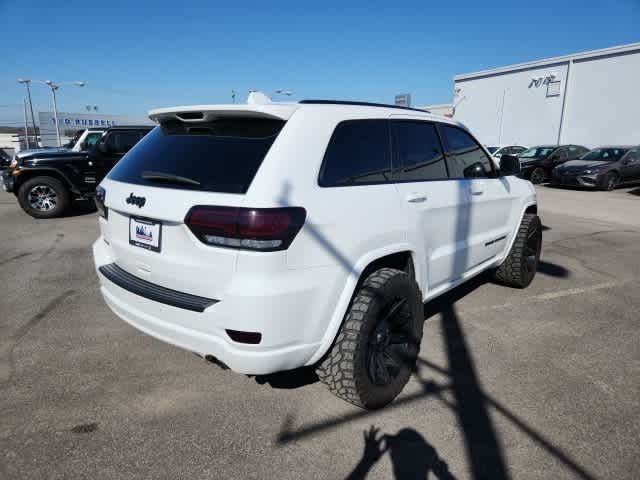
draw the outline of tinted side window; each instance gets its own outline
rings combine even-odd
[[[342,122],[335,129],[326,151],[322,168],[320,173],[319,184],[323,186],[336,186],[383,182],[389,180],[391,164],[388,124],[387,120],[351,120]]]
[[[394,180],[412,180],[416,181],[444,179],[448,178],[444,157],[435,125],[425,122],[393,121],[391,125],[394,149],[394,171],[393,176]]]
[[[140,138],[140,133],[136,131],[121,131],[119,132],[113,132],[109,137],[107,141],[108,145],[110,146],[113,153],[124,154],[129,150],[137,143]]]
[[[467,132],[462,129],[445,125],[440,125],[446,145],[447,161],[451,178],[462,178],[493,177],[493,166],[492,162],[479,145]]]
[[[583,153],[581,147],[575,146],[570,146],[568,149],[568,156],[571,160],[578,157]]]

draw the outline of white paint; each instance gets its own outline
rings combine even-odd
[[[242,117],[288,119],[266,156],[246,194],[231,194],[127,184],[106,178],[100,185],[105,188],[109,219],[100,218],[101,237],[93,244],[96,266],[112,263],[159,286],[221,301],[200,313],[172,307],[123,291],[100,274],[101,290],[108,304],[118,316],[148,334],[190,350],[215,356],[236,371],[253,374],[269,373],[315,363],[330,347],[339,329],[362,271],[374,260],[393,253],[407,251],[411,253],[423,299],[431,299],[476,274],[500,264],[511,247],[526,207],[537,202],[532,184],[516,177],[460,179],[321,188],[318,184],[318,176],[327,145],[337,125],[344,120],[369,119],[395,119],[438,122],[461,127],[455,120],[416,111],[347,105],[271,104],[263,105],[215,105],[156,110],[150,113],[151,118],[179,118],[182,112],[203,112],[198,118]],[[286,251],[262,252],[231,249],[202,244],[184,223],[187,213],[195,204],[263,208],[302,205],[308,214],[304,226]],[[129,244],[129,217],[133,215],[162,222],[162,253],[152,252]],[[231,341],[224,329],[263,333],[260,345],[246,345]],[[147,200],[142,208],[125,202],[131,192]]]

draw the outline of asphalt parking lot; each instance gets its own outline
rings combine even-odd
[[[82,208],[65,219],[36,221],[22,212],[11,194],[0,195],[0,478],[203,478],[354,479],[428,478],[640,479],[640,186],[602,193],[538,188],[544,230],[543,263],[531,287],[523,291],[496,286],[482,278],[469,282],[439,301],[425,306],[425,332],[418,372],[398,399],[383,411],[365,412],[334,397],[306,370],[255,379],[222,370],[188,353],[141,334],[111,314],[99,295],[89,248],[98,232],[96,215]],[[372,429],[385,439],[377,444],[368,434]]]

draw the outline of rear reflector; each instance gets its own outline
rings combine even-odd
[[[305,222],[306,211],[300,207],[268,208],[249,208],[202,206],[197,206],[192,208],[186,216],[185,223],[200,241],[206,244],[230,248],[264,251],[275,251],[287,249]]]
[[[261,340],[261,333],[257,332],[248,332],[232,330],[227,329],[226,332],[232,340],[239,343],[252,344],[259,344]]]

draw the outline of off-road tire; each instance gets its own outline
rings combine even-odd
[[[415,362],[419,352],[424,318],[421,293],[414,279],[402,271],[390,268],[383,268],[374,272],[367,277],[356,292],[333,345],[317,367],[317,374],[320,380],[328,386],[329,390],[337,396],[353,404],[366,409],[380,408],[389,403],[402,391],[415,367]],[[398,315],[411,338],[402,354],[404,360],[397,376],[388,385],[378,385],[372,382],[367,371],[367,358],[370,338],[378,322],[378,316],[388,304],[398,298],[406,299]]]
[[[35,218],[41,219],[52,218],[60,216],[66,211],[69,206],[71,198],[70,193],[66,186],[59,180],[53,177],[45,176],[39,176],[26,181],[19,187],[17,195],[18,201],[21,207],[26,213]],[[49,210],[40,210],[32,206],[29,200],[29,193],[35,186],[44,186],[54,191],[56,196],[56,205]]]
[[[507,257],[504,261],[494,272],[494,279],[501,284],[517,288],[526,288],[532,281],[535,276],[536,271],[539,261],[542,242],[542,227],[540,219],[536,214],[524,214],[514,242],[510,251]],[[537,250],[535,253],[535,266],[532,270],[527,268],[527,242],[534,234],[537,239]]]

